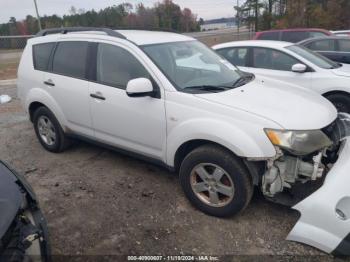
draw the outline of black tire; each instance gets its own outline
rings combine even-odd
[[[226,217],[236,215],[245,209],[251,200],[253,193],[253,184],[251,176],[242,161],[228,150],[216,145],[204,145],[194,150],[186,156],[181,165],[180,170],[180,182],[184,192],[188,199],[196,208],[209,215],[219,217]],[[196,194],[193,189],[191,182],[195,173],[191,172],[196,168],[204,163],[211,163],[225,171],[233,183],[234,187],[234,191],[233,198],[228,200],[227,204],[223,206],[212,206],[204,202]],[[206,192],[204,192],[204,198]]]
[[[350,95],[343,94],[339,93],[335,93],[337,94],[328,95],[326,98],[334,104],[338,111],[339,112],[341,112],[350,113]]]
[[[54,153],[58,153],[62,152],[66,149],[71,145],[71,140],[65,136],[65,135],[58,121],[54,115],[48,108],[44,107],[40,107],[34,112],[33,117],[33,123],[35,131],[36,134],[39,141],[44,148],[49,151]],[[47,144],[42,137],[39,132],[39,120],[41,119],[47,119],[52,123],[53,129],[52,129],[55,133],[55,140],[50,142],[52,142],[52,144]]]

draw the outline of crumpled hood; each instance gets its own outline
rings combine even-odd
[[[350,65],[348,64],[342,64],[342,67],[336,69],[332,69],[332,71],[335,75],[339,76],[350,77]]]
[[[20,190],[20,187],[16,183],[17,179],[8,168],[3,165],[0,160],[0,239],[2,238],[10,226],[21,206],[23,199],[23,195]]]
[[[320,129],[328,125],[335,120],[337,116],[337,112],[334,106],[327,100],[320,95],[304,88],[294,85],[264,77],[256,77],[255,80],[243,86],[226,92],[199,94],[195,96],[236,109],[249,112],[275,122],[285,129],[298,130],[305,130]]]

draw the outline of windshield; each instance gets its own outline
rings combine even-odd
[[[213,87],[218,91],[222,91],[233,88],[235,87],[235,83],[244,76],[237,68],[211,50],[203,44],[197,41],[188,41],[186,42],[176,42],[143,46],[144,51],[154,62],[176,87],[179,91],[190,90],[203,90],[204,86],[207,91],[213,91]]]
[[[305,47],[297,45],[293,45],[285,48],[293,52],[319,67],[325,69],[333,69],[338,68],[341,66],[340,65],[330,60],[329,59],[310,50]]]

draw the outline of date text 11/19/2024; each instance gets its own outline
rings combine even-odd
[[[178,256],[174,255],[176,256],[128,256],[128,261],[219,261],[219,257],[215,256],[204,255],[194,256]]]

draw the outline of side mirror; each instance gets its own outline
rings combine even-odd
[[[302,73],[306,72],[307,68],[307,66],[303,64],[296,64],[292,66],[292,71],[298,73]]]
[[[136,78],[138,79],[133,79],[129,81],[126,88],[126,92],[129,97],[143,97],[150,96],[154,95],[154,91],[152,83],[149,79],[145,78]]]

